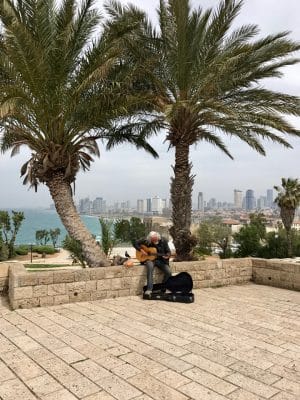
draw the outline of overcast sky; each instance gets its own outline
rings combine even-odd
[[[195,176],[194,199],[199,191],[203,191],[205,201],[214,196],[217,200],[233,202],[233,188],[243,190],[254,189],[256,196],[265,195],[265,190],[281,183],[281,177],[300,177],[299,163],[300,139],[289,140],[294,149],[286,149],[281,146],[266,142],[267,157],[260,156],[244,144],[237,141],[223,138],[234,157],[233,161],[223,154],[217,148],[203,143],[192,149],[191,156]],[[144,152],[129,146],[118,147],[109,153],[100,148],[101,157],[95,161],[90,172],[78,174],[76,185],[76,199],[84,197],[103,197],[110,204],[116,201],[129,200],[136,205],[136,199],[153,197],[157,195],[163,198],[169,198],[170,178],[172,174],[171,166],[174,159],[174,150],[168,151],[168,145],[163,143],[165,134],[161,134],[150,141],[160,154],[160,158],[155,160]],[[299,22],[300,8],[300,0],[245,0],[243,8],[234,26],[238,26],[247,23],[254,23],[258,25],[263,35],[280,31],[290,30],[292,39],[300,41],[300,26]],[[9,154],[0,155],[0,208],[35,207],[46,207],[52,203],[47,188],[40,186],[37,193],[22,185],[19,170],[29,153],[24,151],[20,155],[10,158]],[[286,68],[282,79],[265,81],[266,87],[296,95],[300,95],[300,64]],[[159,2],[158,0],[132,0],[131,2],[146,10],[155,21],[155,10]],[[194,0],[193,5],[208,7],[218,5],[218,0]],[[300,130],[300,118],[292,118],[294,125]]]

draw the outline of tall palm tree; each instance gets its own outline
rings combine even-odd
[[[291,229],[295,216],[295,212],[297,208],[300,204],[300,183],[298,179],[288,178],[289,179],[282,178],[282,187],[274,186],[274,189],[279,193],[275,199],[275,203],[277,203],[280,209],[280,215],[284,226],[286,231],[288,246],[288,257],[292,257],[293,253],[292,242]]]
[[[88,171],[95,156],[99,156],[98,139],[106,142],[108,148],[127,141],[158,156],[147,142],[148,130],[143,128],[143,120],[138,124],[131,117],[132,113],[148,111],[143,98],[143,87],[134,84],[141,71],[138,60],[125,54],[123,42],[130,43],[131,33],[139,19],[139,14],[131,11],[131,20],[117,22],[113,15],[103,26],[100,34],[100,16],[95,7],[96,0],[63,0],[59,2],[52,0],[1,0],[0,5],[1,34],[0,39],[0,103],[1,149],[4,152],[11,149],[14,156],[24,146],[31,150],[31,158],[21,167],[21,174],[24,178],[24,183],[36,188],[41,182],[48,187],[59,215],[69,234],[82,243],[84,255],[89,266],[95,267],[109,265],[105,255],[82,222],[76,210],[71,189],[79,170]],[[131,124],[131,133],[119,130],[124,120]]]
[[[233,31],[232,25],[244,2],[235,0],[221,0],[217,9],[192,9],[190,0],[160,0],[158,12],[159,22],[159,30],[155,29],[145,17],[143,30],[144,40],[144,51],[153,54],[152,79],[155,90],[155,100],[153,104],[162,127],[167,131],[166,139],[175,152],[174,176],[171,180],[171,194],[173,227],[171,231],[176,249],[177,259],[186,260],[190,259],[194,241],[190,232],[192,199],[192,191],[194,180],[190,158],[190,147],[205,141],[217,147],[229,157],[233,158],[222,139],[223,135],[237,137],[261,154],[266,155],[260,139],[268,139],[287,147],[291,147],[285,136],[292,135],[299,136],[300,132],[284,119],[284,114],[300,115],[299,98],[286,94],[272,91],[261,86],[261,81],[266,78],[280,77],[282,67],[299,62],[291,54],[300,49],[300,45],[289,39],[287,31],[254,40],[258,32],[257,25],[245,25]],[[143,40],[139,39],[138,44],[141,49]]]

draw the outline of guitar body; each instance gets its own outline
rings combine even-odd
[[[141,245],[141,249],[143,249],[146,253],[147,251],[147,255],[142,254],[142,252],[138,250],[136,250],[136,259],[141,262],[144,262],[149,260],[152,261],[156,259],[158,255],[157,253],[157,249],[154,247],[148,247],[145,245]]]

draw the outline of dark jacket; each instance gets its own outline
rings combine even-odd
[[[156,248],[158,254],[169,256],[171,255],[171,251],[169,247],[168,242],[164,237],[161,237],[161,238],[157,244],[154,244],[146,239],[141,239],[137,240],[134,244],[134,248],[137,250],[141,250],[141,246],[144,245],[148,247]],[[162,257],[163,256],[158,256],[157,259],[158,260],[162,261],[167,264],[169,260]]]

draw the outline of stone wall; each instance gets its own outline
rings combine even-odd
[[[21,263],[9,263],[5,273],[9,272],[9,298],[12,309],[52,305],[82,301],[86,301],[132,295],[138,295],[142,293],[142,288],[146,281],[146,272],[144,266],[135,266],[131,268],[126,268],[122,266],[116,266],[105,268],[96,268],[77,270],[55,270],[28,272]],[[247,283],[251,280],[258,283],[298,290],[300,290],[300,265],[279,261],[246,258],[242,259],[211,260],[191,262],[171,263],[172,273],[178,273],[182,271],[188,271],[192,276],[195,289],[206,287],[215,287],[227,285]],[[161,281],[160,271],[156,270],[154,281]]]
[[[77,270],[54,270],[42,272],[27,272],[23,265],[15,263],[9,270],[9,297],[12,308],[26,308],[74,302],[141,294],[142,288],[146,281],[146,272],[144,266],[135,266],[131,268],[126,268],[122,266],[116,266],[105,268],[101,268]],[[194,281],[194,288],[212,287],[249,282],[252,272],[251,259],[236,260],[232,260],[179,263],[172,263],[172,272],[176,273],[187,270],[192,276]],[[153,281],[161,281],[160,271],[156,271]]]
[[[255,283],[260,284],[267,285],[294,290],[300,290],[300,264],[284,261],[279,260],[277,259],[273,260],[257,259],[253,258],[252,260],[253,280]]]
[[[8,278],[9,274],[9,265],[10,267],[11,263],[0,263],[0,295],[2,294],[6,294],[8,290],[8,286],[9,280]]]

